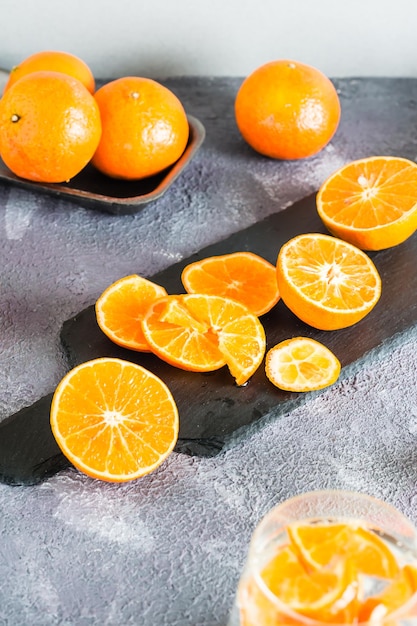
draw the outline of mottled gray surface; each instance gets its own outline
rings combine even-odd
[[[271,414],[246,441],[216,457],[200,459],[174,453],[155,473],[134,483],[122,485],[102,484],[69,469],[35,487],[0,486],[0,625],[61,625],[225,626],[251,532],[262,515],[274,504],[301,491],[331,487],[361,490],[392,503],[417,523],[417,332],[415,328],[356,367],[347,378],[278,420]],[[315,158],[298,162],[274,162],[256,155],[242,141],[233,122],[233,100],[241,79],[185,79],[167,80],[189,111],[204,123],[208,135],[202,149],[166,195],[134,216],[113,217],[15,188],[0,186],[0,420],[52,390],[67,369],[58,338],[62,322],[94,301],[105,287],[120,276],[135,272],[149,276],[210,243],[251,224],[314,191],[331,172],[349,160],[375,154],[391,154],[417,159],[417,80],[345,79],[336,81],[342,101],[342,123],[332,143]]]

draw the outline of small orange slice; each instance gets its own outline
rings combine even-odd
[[[409,565],[405,565],[394,579],[387,583],[384,589],[380,594],[368,597],[361,605],[358,616],[360,624],[361,622],[381,623],[384,617],[404,606],[412,597],[417,591],[415,584],[415,568]]]
[[[98,299],[95,306],[96,317],[98,325],[111,341],[123,347],[138,351],[151,351],[143,335],[141,322],[151,303],[168,294],[164,288],[138,275],[130,275],[120,279],[109,286]]]
[[[221,296],[233,299],[245,305],[254,314],[258,316],[265,314],[279,301],[279,295],[275,267],[263,258],[253,253],[244,251],[218,256],[208,257],[185,266],[181,276],[184,287],[188,293],[196,293]]]
[[[404,158],[380,156],[358,160],[347,164],[331,175],[322,185],[317,196],[317,210],[321,219],[331,233],[365,250],[378,250],[401,244],[417,230],[417,164]]]
[[[177,441],[179,424],[178,411],[171,393],[163,381],[141,366],[115,358],[100,358],[79,365],[69,372],[58,385],[52,399],[50,419],[53,434],[62,452],[76,468],[94,478],[112,482],[122,482],[136,479],[156,469],[172,451]]]
[[[307,572],[299,560],[292,546],[286,546],[278,552],[261,572],[261,577],[268,588],[282,603],[291,610],[321,621],[332,621],[337,622],[336,616],[342,611],[342,605],[345,610],[350,599],[345,602],[341,599],[353,581],[349,565],[342,560],[336,561],[327,568]]]
[[[266,342],[264,329],[258,318],[240,303],[224,297],[200,294],[185,294],[165,297],[158,300],[151,306],[144,318],[142,325],[144,336],[151,350],[162,359],[175,366],[186,370],[200,372],[213,371],[227,365],[238,386],[243,385],[255,372],[263,360]]]
[[[283,390],[298,392],[306,392],[321,389],[332,384],[338,379],[341,368],[339,360],[329,349],[319,342],[305,337],[296,337],[279,343],[270,349],[266,354],[265,365],[266,376],[275,386]]]
[[[304,322],[318,329],[325,330],[335,330],[350,326],[360,321],[371,311],[378,301],[381,293],[381,279],[375,266],[367,254],[350,244],[332,236],[316,233],[298,235],[290,240],[280,248],[277,263],[277,274],[279,291],[284,302],[289,309]]]
[[[329,565],[335,557],[348,559],[358,573],[376,577],[392,578],[398,574],[399,568],[395,557],[386,544],[372,531],[359,526],[342,523],[330,523],[326,524],[294,524],[289,526],[287,530],[292,544],[298,552],[306,567],[320,570],[324,567]]]

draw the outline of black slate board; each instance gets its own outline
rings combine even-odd
[[[101,332],[95,320],[94,304],[63,324],[61,339],[68,354],[69,367],[100,356],[113,356],[137,362],[151,370],[167,383],[178,405],[180,417],[180,431],[176,451],[192,455],[211,456],[241,440],[274,408],[274,417],[279,417],[307,399],[310,394],[296,394],[278,390],[266,379],[262,365],[246,386],[238,388],[226,368],[207,374],[186,372],[166,364],[151,354],[137,353],[116,346]],[[281,300],[271,312],[261,318],[265,328],[268,348],[286,338],[302,335],[314,338],[324,343],[339,357],[343,368],[363,358],[367,353],[415,325],[417,318],[416,296],[417,288],[417,275],[415,268],[417,254],[417,235],[395,248],[370,254],[380,273],[383,287],[380,301],[371,313],[355,326],[337,331],[318,331],[301,322],[287,309]],[[51,394],[0,423],[0,479],[10,484],[34,484],[69,465],[54,442],[49,426]],[[281,245],[296,234],[312,232],[326,232],[316,212],[315,193],[290,207],[205,249],[151,278],[165,287],[170,294],[183,292],[180,277],[182,267],[202,257],[244,250],[252,251],[275,263]]]

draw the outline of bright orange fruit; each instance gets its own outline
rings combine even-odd
[[[395,157],[378,156],[359,160],[347,164],[331,175],[322,185],[317,195],[317,208],[319,216],[332,234],[351,243],[364,250],[378,250],[388,248],[402,243],[417,230],[417,164],[406,159]]]
[[[340,609],[336,609],[337,602],[343,605],[342,597],[346,592],[348,588],[354,581],[353,573],[347,562],[336,559],[328,567],[308,572],[300,561],[293,547],[289,545],[281,548],[262,571],[261,576],[268,589],[287,607],[292,611],[320,621],[331,621],[335,624],[339,622],[339,614],[344,612]]]
[[[94,98],[80,81],[62,73],[46,71],[38,71],[24,76],[8,89],[0,100],[0,154],[5,163],[14,174],[27,180],[49,183],[57,183],[68,181],[81,171],[91,159],[98,145],[101,134],[101,125],[99,109]]]
[[[100,109],[103,130],[101,140],[92,160],[93,165],[101,172],[111,177],[125,179],[141,179],[159,173],[177,161],[185,150],[189,135],[189,125],[185,111],[180,101],[174,93],[154,80],[138,77],[125,77],[109,82],[95,92],[95,97]]]
[[[297,550],[304,565],[314,569],[321,569],[326,566],[337,556],[348,560],[354,567],[356,573],[385,578],[393,578],[398,574],[399,568],[396,558],[389,548],[376,533],[360,526],[344,523],[304,524],[291,524],[287,530],[292,543]]]
[[[235,102],[235,114],[237,125],[243,137],[251,147],[261,154],[278,159],[299,159],[309,157],[317,153],[327,145],[337,130],[341,113],[339,97],[333,84],[322,72],[315,68],[295,61],[284,59],[267,63],[258,68],[244,80],[238,91]]]
[[[221,296],[234,299],[248,307],[253,314],[259,316],[268,312],[279,300],[276,272],[276,268],[270,263],[254,253],[242,251],[223,255],[205,258],[187,265],[182,272],[181,279],[187,292]]]
[[[302,337],[295,337],[281,342],[268,350],[265,361],[265,370],[267,378],[276,386],[283,390],[297,392],[306,392],[321,389],[334,383],[339,377],[341,365],[338,359],[329,349],[319,342],[310,338]]]
[[[332,236],[316,233],[298,235],[283,245],[278,254],[277,267],[278,288],[282,299],[289,309],[304,322],[318,329],[325,330],[335,330],[350,326],[361,320],[371,311],[378,301],[381,293],[381,279],[375,266],[368,255],[353,245]]]
[[[53,434],[63,453],[74,466],[91,477],[112,482],[122,482],[136,479],[156,469],[167,457],[175,446],[178,436],[179,421],[177,407],[171,393],[163,381],[143,367],[123,360],[111,358],[100,358],[80,365],[69,372],[58,385],[52,400],[50,420]]]
[[[114,343],[129,349],[148,352],[150,349],[143,334],[141,322],[150,305],[157,299],[167,295],[166,289],[138,275],[129,275],[118,280],[107,288],[98,299],[95,305],[96,319],[100,328]]]
[[[151,350],[163,360],[185,370],[202,372],[213,371],[227,365],[237,385],[243,385],[255,372],[263,360],[266,342],[264,329],[258,318],[240,303],[223,297],[200,294],[186,294],[165,297],[158,300],[150,307],[142,322],[143,333]]]
[[[27,57],[17,65],[13,67],[9,75],[9,78],[4,88],[4,92],[8,90],[17,80],[28,74],[38,71],[57,71],[71,76],[79,80],[83,83],[90,93],[94,93],[95,89],[95,81],[94,76],[89,66],[81,59],[77,56],[68,52],[53,50],[47,50],[38,52]]]

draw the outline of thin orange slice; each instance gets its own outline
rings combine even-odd
[[[151,303],[168,294],[164,288],[138,275],[129,275],[118,280],[109,286],[98,299],[95,306],[96,318],[99,326],[109,339],[118,345],[133,350],[150,352],[149,347],[143,335],[141,322]]]
[[[279,343],[270,349],[266,354],[265,367],[266,376],[275,386],[283,390],[297,392],[306,392],[321,389],[332,384],[338,379],[341,368],[340,362],[330,350],[318,341],[304,337],[296,337]]]
[[[181,276],[184,287],[188,293],[196,293],[221,296],[233,299],[245,305],[253,314],[260,316],[270,311],[279,299],[279,295],[275,267],[263,258],[253,253],[244,251],[218,256],[208,257],[185,266]]]
[[[100,358],[79,365],[69,372],[58,385],[52,400],[50,419],[52,431],[61,450],[74,466],[91,477],[112,482],[122,482],[136,479],[156,469],[172,451],[177,441],[179,424],[178,411],[171,393],[163,381],[141,366],[115,358]]]
[[[351,594],[346,593],[349,587],[353,581],[352,573],[348,564],[342,560],[335,561],[330,567],[308,572],[304,568],[292,546],[287,546],[278,551],[278,552],[261,572],[261,577],[270,592],[292,611],[302,614],[321,621],[332,621],[336,623],[340,614],[346,611],[352,599]],[[346,594],[346,600],[342,598]]]
[[[307,568],[320,570],[331,563],[334,557],[348,559],[358,573],[378,577],[391,578],[397,575],[399,570],[396,558],[389,548],[378,535],[374,532],[363,527],[345,523],[309,524],[302,523],[290,525],[287,530],[292,544],[298,552],[302,561]]]
[[[199,372],[213,371],[227,365],[237,385],[243,385],[255,372],[263,360],[266,342],[264,329],[258,318],[240,303],[224,297],[198,294],[186,294],[165,297],[158,300],[151,306],[142,323],[143,332],[146,340],[152,351],[165,361],[182,369]]]
[[[386,585],[380,594],[371,596],[365,599],[361,605],[358,615],[358,620],[360,623],[364,622],[379,623],[385,616],[390,614],[404,606],[412,597],[417,591],[415,584],[415,568],[409,565],[405,565],[394,579],[389,582],[387,581]]]
[[[360,321],[371,311],[378,301],[381,293],[381,279],[375,266],[367,254],[350,244],[332,236],[316,233],[298,235],[290,240],[280,248],[277,263],[277,274],[279,291],[286,306],[305,323],[322,330],[335,330],[350,326]]]
[[[351,243],[364,250],[378,250],[401,244],[417,230],[417,164],[404,158],[380,156],[367,158],[348,163],[330,176],[322,185],[317,196],[317,208],[319,216],[332,234]]]

